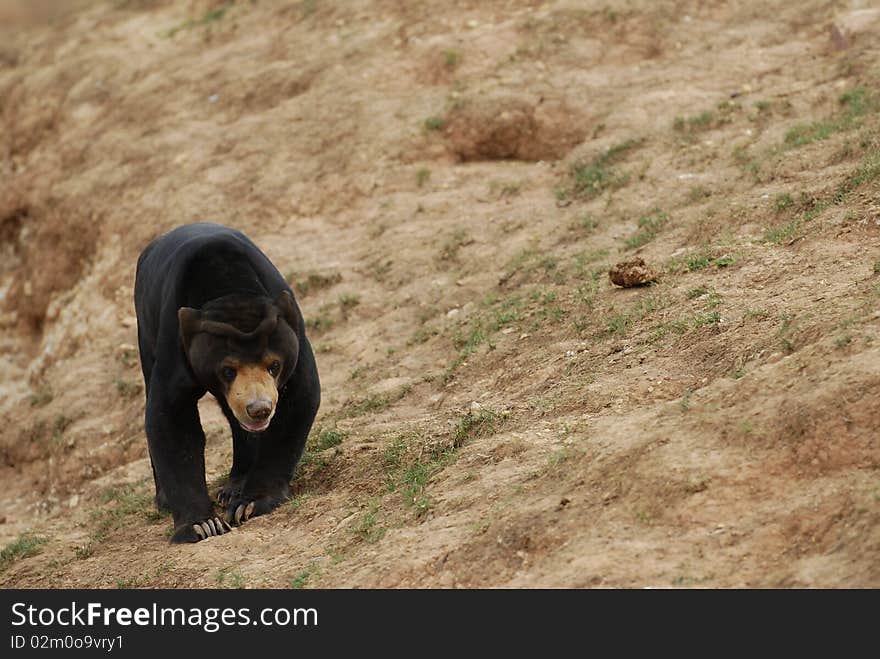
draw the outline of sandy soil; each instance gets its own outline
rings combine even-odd
[[[0,585],[16,587],[880,587],[880,7],[870,2],[449,1],[247,2],[129,0],[83,3],[62,15],[33,14],[6,0],[0,48],[0,540]],[[148,240],[176,225],[199,220],[219,221],[246,231],[292,281],[309,324],[323,384],[323,405],[289,504],[222,537],[187,546],[168,546],[169,518],[153,511],[132,298],[135,260]],[[230,434],[214,402],[200,405],[208,437],[208,480],[218,488],[231,462]],[[609,267],[638,256],[660,274],[654,285],[624,289],[610,284]]]

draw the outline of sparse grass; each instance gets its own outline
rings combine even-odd
[[[798,217],[792,220],[783,224],[770,227],[767,228],[764,235],[764,241],[776,244],[788,242],[792,237],[796,235],[801,226],[801,221]]]
[[[424,515],[431,507],[431,499],[426,490],[430,480],[454,461],[459,448],[468,441],[494,434],[509,416],[506,412],[499,412],[485,408],[479,408],[470,411],[458,418],[449,437],[441,440],[424,438],[419,432],[401,433],[385,448],[382,460],[388,492],[400,490],[406,504],[413,509],[417,517]]]
[[[122,349],[117,353],[119,361],[126,366],[133,366],[138,363],[139,353],[137,348],[127,347]]]
[[[386,409],[406,396],[411,389],[411,385],[405,385],[400,387],[395,391],[389,394],[380,393],[368,395],[362,398],[358,398],[350,399],[344,406],[342,412],[343,418],[351,418],[379,412]]]
[[[53,400],[53,391],[47,386],[45,386],[29,396],[29,403],[31,407],[41,407],[46,405]]]
[[[573,457],[573,452],[571,448],[567,447],[562,447],[553,452],[548,459],[548,469],[553,470],[569,460]]]
[[[656,209],[639,218],[637,231],[624,242],[627,249],[634,249],[643,246],[655,238],[668,221],[668,215],[660,209]]]
[[[503,328],[516,325],[525,319],[524,300],[518,295],[502,298],[493,294],[486,297],[482,303],[480,313],[474,314],[469,325],[457,328],[451,338],[458,355],[445,371],[442,377],[444,383],[449,381],[455,371],[483,344],[488,344],[490,350],[495,348],[494,335]],[[548,305],[550,301],[546,294],[542,296],[536,291],[529,298],[544,304],[533,313],[536,322],[555,316],[557,320],[562,317],[562,312]]]
[[[40,553],[42,546],[48,542],[47,538],[28,533],[23,533],[15,540],[6,545],[0,552],[0,573],[5,572],[11,564],[18,560],[32,556]]]
[[[626,311],[613,314],[605,318],[605,335],[624,335],[634,323],[642,321],[654,312],[667,306],[671,300],[660,294],[650,294],[641,297]]]
[[[317,434],[311,450],[319,452],[337,446],[343,442],[347,434],[335,428],[331,429],[322,429]]]
[[[684,392],[682,397],[679,402],[679,406],[682,411],[686,411],[690,409],[691,405],[690,401],[692,393],[690,389],[689,389]]]
[[[864,185],[876,181],[880,176],[880,152],[875,151],[868,154],[859,166],[854,170],[830,193],[822,197],[812,198],[805,194],[801,195],[800,205],[804,208],[802,213],[784,224],[768,227],[764,236],[764,241],[778,244],[790,242],[808,223],[820,215],[829,208],[843,204],[852,192]]]
[[[720,312],[714,311],[712,312],[695,314],[691,320],[691,324],[694,329],[698,329],[705,326],[714,325],[721,322]]]
[[[628,140],[613,146],[589,162],[577,161],[571,165],[569,175],[571,182],[569,187],[557,189],[557,198],[564,200],[570,197],[574,197],[585,200],[592,199],[606,190],[612,190],[625,186],[629,180],[629,174],[617,172],[612,166],[628,153],[642,145],[642,140]]]
[[[494,434],[507,417],[506,413],[499,413],[487,408],[480,408],[469,411],[458,419],[455,425],[452,443],[454,448],[460,447],[467,441],[475,438]]]
[[[311,578],[316,569],[310,568],[311,569],[306,569],[299,572],[291,579],[290,588],[294,590],[303,589]]]
[[[795,203],[793,197],[788,193],[781,193],[774,198],[773,206],[776,213],[780,213],[792,206]]]
[[[461,228],[455,230],[449,238],[442,245],[439,257],[441,261],[452,261],[457,259],[460,249],[472,242],[466,230]]]
[[[142,575],[137,575],[132,577],[125,577],[117,578],[116,583],[116,589],[137,589],[146,587],[147,583],[147,579]]]
[[[342,280],[341,274],[333,271],[324,273],[311,272],[301,276],[292,271],[286,275],[286,279],[294,289],[297,294],[301,296],[306,296],[316,291],[334,286]]]
[[[416,173],[416,183],[419,188],[423,187],[427,183],[431,176],[431,171],[426,168],[419,168]]]
[[[842,94],[838,99],[841,111],[830,117],[810,123],[797,124],[786,133],[783,143],[790,148],[803,146],[826,139],[836,133],[853,129],[861,125],[860,118],[867,114],[875,112],[880,106],[877,95],[864,87],[857,87]]]
[[[347,293],[342,295],[338,298],[338,302],[340,310],[343,316],[346,316],[349,311],[360,304],[360,295],[353,293]]]
[[[52,427],[52,439],[56,442],[60,442],[63,437],[64,432],[73,421],[74,420],[63,414],[57,414],[54,419]]]
[[[794,352],[793,331],[794,331],[795,319],[791,316],[787,314],[781,314],[779,318],[781,322],[780,326],[777,332],[777,336],[779,339],[784,353],[789,354]]]
[[[118,393],[125,398],[133,398],[141,392],[141,386],[138,382],[125,379],[121,377],[117,377],[114,381],[114,384]]]
[[[690,203],[697,203],[703,201],[711,196],[712,192],[707,188],[698,184],[697,186],[692,186],[688,192],[687,197],[687,201]]]
[[[111,486],[102,491],[99,498],[102,507],[90,511],[90,526],[92,530],[89,542],[75,549],[76,558],[87,558],[93,554],[95,546],[106,538],[109,533],[121,527],[134,517],[146,522],[152,522],[163,518],[165,514],[155,509],[152,495],[145,493],[139,493],[134,485],[129,484],[120,486]]]
[[[385,409],[390,406],[391,402],[387,395],[379,394],[373,394],[346,405],[345,416],[352,417],[361,416],[370,413],[374,413]]]
[[[200,18],[188,20],[175,27],[169,29],[162,33],[161,36],[171,38],[180,31],[208,25],[222,19],[227,12],[232,8],[235,2],[231,0],[216,8],[207,10]]]
[[[303,17],[307,17],[314,13],[317,8],[318,0],[302,0],[299,4],[300,9],[302,13]]]
[[[311,499],[312,495],[308,492],[301,492],[291,497],[285,504],[288,509],[294,511],[298,510]]]
[[[587,268],[598,261],[606,258],[609,253],[607,249],[599,249],[589,252],[585,252],[575,255],[574,260],[574,273],[577,278],[594,277],[597,271],[605,272],[607,269],[606,265],[598,268]]]
[[[716,120],[715,112],[708,110],[695,115],[684,117],[679,116],[674,119],[673,124],[673,128],[675,131],[689,136],[712,128]]]
[[[584,232],[589,234],[595,231],[599,227],[599,223],[590,213],[585,213],[578,218],[577,223],[577,227]]]
[[[695,476],[689,479],[683,486],[684,491],[689,494],[695,494],[704,491],[708,488],[710,482],[709,478]]]
[[[243,575],[238,568],[226,567],[218,570],[215,579],[218,586],[220,587],[232,589],[243,589],[245,586],[245,580]]]
[[[459,52],[451,49],[448,49],[443,52],[444,67],[451,70],[456,68],[460,64],[461,56]]]
[[[361,515],[360,519],[353,529],[354,535],[364,542],[372,544],[379,541],[384,535],[387,529],[379,525],[378,519],[378,515],[380,504],[378,500],[374,499],[369,502],[366,511]]]
[[[322,313],[317,316],[305,320],[306,327],[317,332],[322,332],[330,329],[334,325],[334,321],[330,316],[325,313]]]
[[[678,335],[682,335],[694,330],[698,330],[704,327],[718,325],[723,321],[720,312],[716,311],[704,310],[704,311],[681,317],[673,321],[664,323],[654,328],[646,342],[653,342],[663,338],[668,335],[670,331]],[[710,308],[717,305],[718,301],[713,302],[710,293],[710,301],[706,306]]]
[[[436,328],[422,326],[413,333],[412,337],[408,340],[407,345],[410,346],[426,342],[428,340],[432,337],[437,335],[441,332]]]
[[[519,194],[522,188],[522,182],[516,181],[496,181],[491,182],[489,185],[489,193],[492,195],[496,195],[501,198],[506,198],[513,197]]]
[[[711,267],[726,267],[734,263],[734,258],[727,254],[717,257],[715,255],[715,250],[708,245],[704,245],[702,248],[683,257],[677,257],[671,260],[667,265],[667,270],[672,273],[679,272],[683,266],[689,272],[693,272],[705,269]]]
[[[445,125],[445,120],[441,117],[435,116],[431,116],[426,118],[424,122],[424,128],[428,131],[439,131],[443,129]]]

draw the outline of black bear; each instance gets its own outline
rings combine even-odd
[[[175,527],[171,543],[193,542],[223,533],[248,518],[271,511],[290,496],[289,485],[320,403],[320,386],[314,356],[304,330],[304,320],[285,279],[265,255],[241,232],[212,223],[196,223],[177,228],[153,240],[139,256],[134,292],[140,356],[146,391],[145,427],[155,484],[157,507],[171,510]],[[209,391],[215,396],[230,424],[233,438],[233,457],[229,480],[217,497],[226,514],[217,515],[205,484],[204,439],[196,402]]]

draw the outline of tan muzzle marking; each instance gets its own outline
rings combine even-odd
[[[278,398],[278,392],[274,378],[262,364],[239,366],[236,376],[230,385],[227,397],[227,402],[240,424],[247,430],[264,430],[273,416]],[[251,406],[251,410],[260,409],[262,414],[254,418],[248,411],[248,406]],[[271,412],[265,417],[265,402],[271,404]]]

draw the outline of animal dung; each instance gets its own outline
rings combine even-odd
[[[626,288],[646,285],[656,281],[658,277],[657,272],[652,268],[648,266],[642,258],[639,257],[634,259],[617,263],[609,271],[609,278],[613,284]]]

